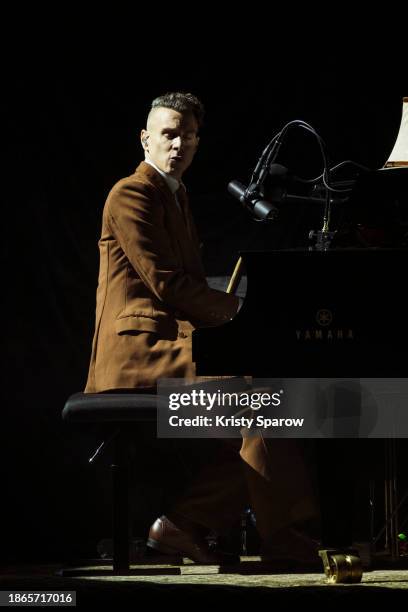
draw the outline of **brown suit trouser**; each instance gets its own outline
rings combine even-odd
[[[311,474],[307,467],[301,443],[294,439],[265,439],[258,434],[242,439],[218,440],[219,448],[171,509],[168,516],[176,521],[178,517],[216,531],[222,532],[237,520],[246,505],[250,505],[256,516],[257,529],[262,539],[266,542],[279,530],[294,524],[316,519],[318,514],[315,491]]]

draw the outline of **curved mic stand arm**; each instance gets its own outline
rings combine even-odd
[[[323,172],[318,178],[301,181],[307,183],[316,183],[320,180],[325,191],[324,196],[324,210],[321,230],[309,233],[309,238],[316,238],[316,249],[326,250],[335,234],[330,229],[331,205],[333,201],[332,194],[347,194],[351,189],[340,189],[331,187],[330,171],[325,143],[315,129],[309,124],[301,120],[293,120],[288,123],[272,138],[263,151],[252,174],[250,182],[247,187],[237,181],[231,181],[228,186],[229,192],[243,204],[248,207],[258,222],[276,218],[278,211],[275,201],[270,202],[264,199],[264,192],[263,185],[277,157],[288,132],[292,127],[299,127],[311,133],[317,139],[321,154],[323,165]],[[278,202],[295,198],[299,199],[299,196],[291,196],[283,192]],[[309,198],[311,202],[316,198]]]
[[[315,129],[309,124],[301,120],[294,120],[287,123],[278,134],[276,134],[264,149],[251,177],[250,182],[245,192],[245,198],[250,198],[254,193],[263,195],[263,184],[269,172],[271,166],[277,158],[281,147],[285,140],[288,130],[294,127],[299,127],[310,132],[317,138],[321,152],[324,168],[322,177],[324,186],[326,187],[326,200],[323,218],[322,231],[329,232],[330,214],[330,194],[331,188],[328,161],[325,144]]]

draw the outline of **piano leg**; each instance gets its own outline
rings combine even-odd
[[[341,439],[326,439],[317,441],[317,451],[318,477],[320,493],[322,524],[322,548],[319,552],[327,578],[329,583],[356,583],[361,581],[362,575],[362,566],[358,551],[352,548],[352,531],[354,504],[354,475],[356,470],[357,446],[359,440]]]

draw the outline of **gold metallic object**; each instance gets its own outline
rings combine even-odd
[[[359,583],[362,578],[362,564],[357,550],[353,549],[327,549],[323,550],[319,550],[319,556],[322,558],[324,570],[327,578],[327,582],[331,584],[348,583]]]

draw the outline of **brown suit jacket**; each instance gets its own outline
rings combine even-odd
[[[99,242],[100,266],[97,294],[95,332],[86,392],[97,392],[115,389],[154,387],[160,377],[193,377],[195,372],[192,356],[192,332],[195,327],[220,324],[232,318],[237,310],[239,300],[236,296],[212,289],[207,285],[199,251],[196,230],[187,204],[183,205],[184,217],[164,179],[152,166],[142,161],[133,175],[119,181],[110,192],[103,211],[102,234]]]

